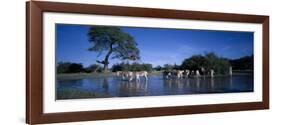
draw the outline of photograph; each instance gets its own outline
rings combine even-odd
[[[56,29],[56,100],[75,99],[98,98],[132,97],[153,96],[187,95],[202,94],[221,94],[247,92],[253,92],[254,88],[253,76],[254,62],[253,48],[254,36],[254,32],[227,31],[213,30],[185,29],[166,28],[144,27],[111,26],[93,25],[65,24],[57,23]]]
[[[249,13],[242,11],[238,13],[225,11],[197,10],[190,10],[177,8],[169,9],[155,7],[114,5],[108,4],[82,3],[35,1],[26,1],[25,30],[20,30],[26,32],[25,61],[25,115],[27,124],[42,124],[53,123],[119,119],[198,114],[270,109],[270,43],[269,39],[271,35],[270,28],[270,16],[262,13]],[[8,70],[12,72],[17,70]]]

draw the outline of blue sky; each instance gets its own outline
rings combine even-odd
[[[141,60],[137,61],[140,63],[150,63],[154,66],[167,64],[180,64],[184,59],[196,54],[203,54],[206,52],[215,52],[218,56],[234,59],[253,54],[253,32],[240,32],[218,31],[196,30],[169,29],[153,28],[125,27],[120,27],[123,31],[128,33],[135,38],[135,40],[138,44]],[[104,57],[104,55],[97,57],[97,53],[86,50],[91,47],[91,43],[89,42],[87,34],[90,27],[91,26],[82,25],[56,24],[56,56],[57,62],[69,62],[82,63],[85,67],[96,62],[96,60],[102,60]],[[113,64],[122,61],[115,59],[110,61],[110,66]]]

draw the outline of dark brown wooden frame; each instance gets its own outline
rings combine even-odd
[[[188,11],[161,9],[141,8],[114,6],[93,5],[87,4],[79,4],[65,3],[47,2],[31,1],[26,3],[26,122],[30,124],[44,123],[67,122],[93,120],[116,119],[123,118],[144,117],[187,114],[205,113],[248,110],[269,109],[269,16],[252,15],[219,13],[209,12]],[[116,110],[94,111],[71,112],[63,113],[43,113],[43,48],[43,31],[42,27],[43,21],[43,12],[81,13],[84,14],[93,14],[108,15],[123,16],[146,17],[160,18],[181,19],[201,20],[210,21],[226,21],[231,22],[254,23],[262,24],[263,32],[263,74],[263,98],[262,102],[235,103],[227,104],[198,105],[192,106],[161,107],[157,108],[128,109]]]

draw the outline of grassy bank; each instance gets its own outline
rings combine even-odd
[[[80,79],[91,78],[104,77],[108,77],[115,76],[115,73],[113,72],[109,72],[107,73],[71,73],[57,74],[57,79],[61,80],[62,79]],[[162,71],[152,71],[154,72],[150,72],[149,75],[161,75],[162,73]]]
[[[80,79],[91,78],[106,77],[110,77],[115,76],[115,73],[113,72],[110,72],[106,73],[71,73],[61,74],[57,74],[57,78],[58,80],[71,79]],[[233,73],[233,75],[249,75],[253,74],[253,70],[234,70]],[[162,71],[151,71],[153,72],[149,72],[149,76],[152,75],[162,75]],[[216,77],[221,76],[229,76],[227,75],[215,75]]]
[[[110,72],[108,73],[69,73],[61,74],[57,74],[57,79],[81,79],[90,78],[105,77],[113,76],[115,74]]]

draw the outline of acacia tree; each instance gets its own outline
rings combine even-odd
[[[133,37],[129,34],[125,32],[122,31],[119,27],[99,26],[92,26],[89,30],[88,34],[89,38],[89,42],[93,45],[87,50],[92,51],[99,53],[98,54],[98,56],[103,55],[104,55],[104,59],[102,60],[96,60],[97,63],[99,63],[103,65],[103,71],[108,71],[109,59],[112,59],[117,58],[123,60],[136,60],[140,59],[139,52],[140,54],[138,47],[137,49],[137,44]]]

